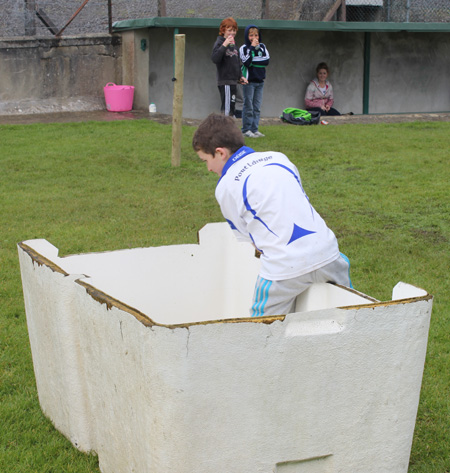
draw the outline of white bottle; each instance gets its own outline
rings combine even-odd
[[[152,113],[156,113],[156,105],[153,103],[152,102],[149,106],[149,112]]]

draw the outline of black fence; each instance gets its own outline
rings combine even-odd
[[[230,0],[226,2],[222,0],[32,0],[0,0],[1,11],[0,20],[0,37],[35,36],[54,36],[105,33],[111,32],[111,26],[114,21],[165,16],[169,17],[224,18],[231,15],[236,18],[307,21],[388,22],[450,22],[450,0],[246,0]]]

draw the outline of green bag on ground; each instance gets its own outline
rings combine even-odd
[[[298,125],[305,125],[318,124],[321,116],[320,112],[311,112],[304,110],[296,108],[285,108],[280,117],[283,121],[293,124]]]

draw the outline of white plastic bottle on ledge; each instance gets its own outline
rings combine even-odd
[[[153,103],[152,102],[149,106],[149,112],[152,113],[156,113],[157,109],[156,111],[156,105]]]

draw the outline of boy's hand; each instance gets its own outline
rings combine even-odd
[[[256,38],[255,37],[252,41],[251,45],[256,48],[258,45],[259,47],[259,40]]]
[[[226,47],[231,44],[235,45],[235,39],[233,35],[231,35],[227,37],[224,42],[223,45]]]
[[[248,80],[244,77],[241,77],[238,82],[243,85],[244,85],[248,84]]]

